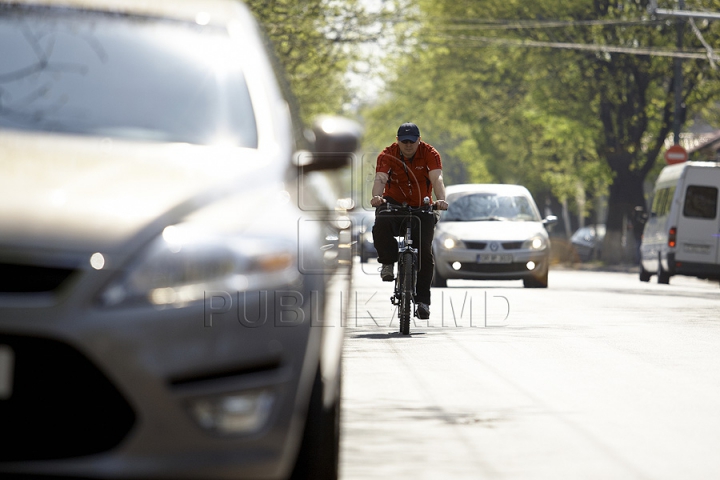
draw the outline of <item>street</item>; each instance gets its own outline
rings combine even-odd
[[[447,289],[434,288],[430,321],[415,321],[409,337],[399,336],[390,301],[392,284],[380,282],[376,263],[356,264],[350,319],[345,342],[341,459],[342,480],[383,479],[701,479],[720,478],[720,290],[718,283],[673,276],[670,286],[639,282],[637,274],[559,269],[551,270],[548,289],[523,289],[521,281],[495,282],[450,281]]]

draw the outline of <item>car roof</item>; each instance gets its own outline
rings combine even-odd
[[[531,196],[527,188],[521,185],[505,184],[458,184],[456,185],[451,185],[446,187],[446,194],[448,195],[462,193],[490,193],[508,195],[526,195]]]
[[[198,14],[203,14],[203,21],[212,24],[226,24],[231,17],[236,15],[242,4],[235,0],[185,0],[181,1],[175,0],[0,0],[0,4],[36,6],[52,6],[73,8],[82,10],[99,11],[107,11],[127,14],[168,18],[189,21],[198,21]]]

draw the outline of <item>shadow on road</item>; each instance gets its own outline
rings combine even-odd
[[[449,290],[458,289],[485,289],[489,290],[496,289],[519,289],[521,290],[525,288],[522,284],[498,285],[483,285],[481,282],[476,285],[470,285],[466,284],[458,285],[449,285],[446,287],[433,287],[433,290],[438,289],[451,289]]]
[[[378,333],[364,334],[354,335],[350,338],[357,339],[379,339],[402,338],[407,338],[418,337],[426,334],[423,332],[411,332],[410,335],[403,335],[399,332],[389,332],[385,333]]]

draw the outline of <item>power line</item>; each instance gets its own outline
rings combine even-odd
[[[720,60],[714,53],[712,55],[707,52],[702,53],[698,52],[671,51],[652,48],[632,47],[626,47],[607,45],[601,45],[574,43],[553,42],[507,39],[489,37],[436,35],[436,37],[446,40],[460,40],[470,45],[489,44],[512,46],[543,48],[549,48],[573,50],[591,51],[605,53],[614,53],[677,58],[700,59],[706,59],[710,58],[716,61]]]
[[[709,45],[696,25],[694,19],[690,18],[689,23],[694,33],[699,40],[705,48],[707,52],[707,57],[709,61],[712,68],[717,69],[715,61],[716,55],[715,57],[714,49]]]
[[[450,17],[425,17],[421,19],[392,18],[377,18],[376,23],[368,22],[364,25],[359,25],[360,28],[375,25],[386,24],[424,24],[430,28],[439,28],[447,30],[513,30],[576,27],[591,26],[652,26],[665,23],[665,20],[653,19],[600,20],[540,20],[518,21],[507,20],[457,19]],[[265,23],[269,26],[282,27],[295,25],[294,21]],[[338,18],[345,18],[343,15]]]
[[[496,23],[486,23],[480,24],[476,23],[466,24],[446,24],[434,23],[429,27],[445,30],[515,30],[534,29],[597,26],[651,26],[663,24],[664,20],[660,20],[638,19],[640,20],[599,20],[577,21],[538,21],[518,22]]]

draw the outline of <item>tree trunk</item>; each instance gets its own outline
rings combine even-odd
[[[562,203],[562,215],[566,238],[569,240],[572,235],[572,230],[567,198],[563,198]]]
[[[610,193],[608,201],[608,214],[606,222],[606,235],[603,242],[602,255],[602,260],[609,264],[633,264],[638,262],[638,250],[643,227],[636,214],[635,207],[640,206],[646,208],[643,192],[644,178],[636,173],[627,170],[623,172],[617,172],[613,183],[610,188]]]

